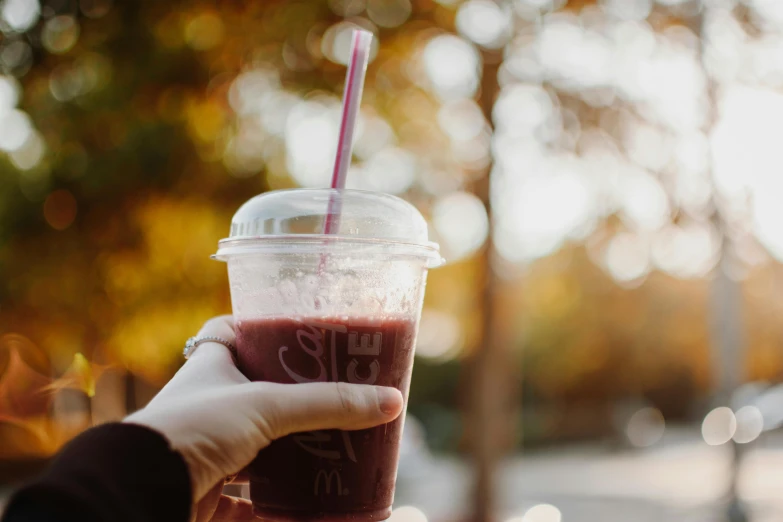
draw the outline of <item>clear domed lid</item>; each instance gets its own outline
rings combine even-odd
[[[326,189],[293,189],[267,192],[250,199],[233,215],[229,237],[220,241],[216,259],[224,260],[229,256],[263,252],[308,251],[323,250],[326,237],[331,248],[355,248],[361,246],[376,250],[381,248],[390,253],[427,257],[429,266],[436,266],[442,263],[437,244],[428,240],[428,226],[422,215],[413,205],[395,196],[367,191]],[[331,234],[325,235],[326,223],[330,222]]]

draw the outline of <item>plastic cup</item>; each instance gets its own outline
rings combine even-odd
[[[227,261],[236,329],[239,369],[251,380],[281,383],[346,382],[393,386],[400,390],[407,402],[417,332],[428,269],[441,263],[437,245],[427,240],[427,224],[415,207],[394,196],[362,191],[326,189],[303,189],[265,193],[250,200],[238,210],[232,221],[230,237],[221,241],[215,258]],[[384,426],[352,432],[333,430],[293,434],[278,440],[260,452],[249,468],[251,497],[256,515],[269,520],[371,521],[387,519],[391,513],[404,415]],[[332,199],[340,202],[339,229],[332,235],[322,234]]]

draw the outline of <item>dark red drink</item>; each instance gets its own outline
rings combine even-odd
[[[387,519],[391,512],[403,421],[402,417],[381,427],[351,432],[332,430],[294,434],[274,442],[260,453],[250,466],[251,496],[257,516],[273,520],[367,521]],[[251,380],[286,383],[338,381],[392,386],[400,390],[407,402],[416,333],[416,322],[411,319],[391,318],[377,319],[363,318],[309,317],[305,318],[272,318],[256,320],[240,320],[237,325],[237,341],[240,370]]]

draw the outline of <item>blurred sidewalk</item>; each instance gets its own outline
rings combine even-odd
[[[698,429],[673,427],[655,447],[639,450],[611,450],[607,445],[593,444],[547,450],[509,459],[504,465],[498,481],[501,521],[514,517],[521,517],[532,506],[542,503],[552,504],[560,510],[563,522],[665,521],[714,522],[722,520],[721,499],[728,486],[729,448],[725,446],[714,447],[704,444]],[[469,468],[455,459],[425,458],[407,461],[398,482],[397,506],[412,505],[422,510],[431,522],[460,520],[467,512],[470,490]],[[783,497],[780,493],[783,480],[783,435],[772,435],[758,441],[748,453],[740,478],[741,497],[749,503],[753,522],[783,521]],[[536,517],[535,522],[555,522],[559,521]]]
[[[727,488],[730,454],[727,446],[712,447],[704,443],[698,428],[670,427],[661,441],[650,449],[617,450],[598,443],[561,447],[510,458],[504,464],[498,478],[500,509],[499,522],[524,515],[527,510],[538,504],[552,504],[561,512],[563,522],[718,522],[723,521],[721,497]],[[430,522],[451,522],[463,520],[468,511],[470,500],[470,477],[468,464],[458,459],[431,456],[419,443],[402,454],[395,506],[414,506],[424,512]],[[783,521],[783,434],[773,432],[758,440],[749,451],[744,463],[739,483],[741,498],[749,504],[752,522]],[[536,517],[527,522],[561,522],[554,518]],[[0,510],[4,492],[0,489]]]

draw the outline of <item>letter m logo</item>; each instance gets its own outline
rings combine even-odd
[[[347,493],[347,491],[343,491],[341,479],[339,472],[335,469],[328,472],[322,468],[316,475],[314,486],[314,495],[318,496],[321,489],[321,483],[323,482],[326,494],[332,494],[332,489],[339,497]]]

